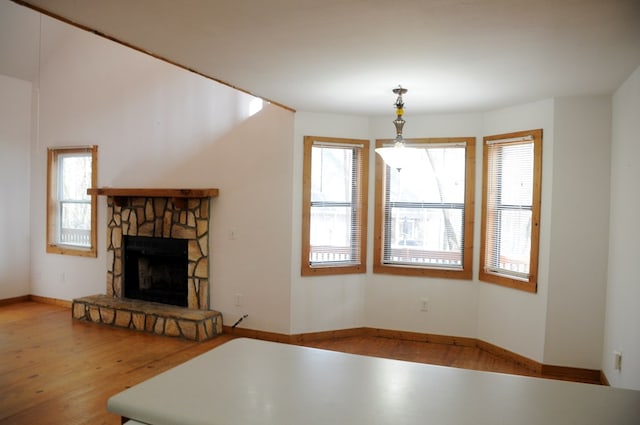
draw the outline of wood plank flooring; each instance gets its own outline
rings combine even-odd
[[[106,412],[106,402],[110,396],[151,377],[227,341],[228,337],[222,336],[206,343],[200,343],[174,338],[162,337],[71,320],[70,309],[44,304],[30,302],[0,306],[0,419],[0,424],[120,424],[119,417]]]
[[[508,360],[474,347],[421,342],[379,337],[349,337],[315,342],[304,345],[320,348],[357,354],[438,365],[469,369],[530,376],[540,376],[537,373],[513,361]]]
[[[230,340],[233,336],[224,334],[212,340],[201,343],[173,338],[157,336],[72,320],[69,308],[33,302],[21,302],[0,307],[0,424],[120,424],[120,418],[106,411],[106,400],[115,394]],[[339,351],[442,365],[517,374],[532,375],[531,371],[514,363],[474,348],[372,337],[351,337],[317,341],[303,345]]]

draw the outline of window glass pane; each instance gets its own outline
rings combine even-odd
[[[89,201],[90,197],[86,191],[91,185],[91,155],[59,155],[60,169],[60,196],[62,200],[80,200]]]
[[[498,182],[495,188],[488,188],[490,196],[487,205],[489,212],[488,216],[492,222],[488,223],[488,228],[492,235],[486,239],[491,243],[487,248],[490,254],[486,258],[486,266],[489,270],[500,273],[506,273],[517,276],[526,276],[529,270],[531,239],[531,223],[532,213],[531,208],[533,192],[533,143],[519,143],[517,144],[491,145],[487,147],[489,156],[495,155],[495,159],[489,162],[495,166],[489,170],[488,180]]]
[[[465,187],[465,150],[462,146],[455,148],[440,148],[418,149],[419,155],[414,166],[399,170],[389,168],[390,175],[389,198],[392,201],[425,202],[447,202],[464,203]]]
[[[531,220],[532,214],[530,210],[503,210],[497,215],[499,224],[499,243],[494,246],[498,251],[494,257],[496,262],[494,266],[498,269],[520,273],[529,273],[529,266],[531,242]]]
[[[433,208],[391,208],[389,233],[391,238],[391,245],[387,252],[386,260],[390,262],[413,263],[435,266],[442,265],[449,266],[462,266],[462,246],[461,242],[463,222],[463,209]]]
[[[352,207],[311,207],[310,242],[311,247],[309,260],[311,263],[358,260],[354,257],[358,251],[351,248],[354,237],[354,230],[352,227]]]
[[[318,202],[329,201],[334,202],[352,202],[353,172],[353,150],[342,148],[312,147],[312,164],[311,179],[312,183],[311,202]]]
[[[508,205],[531,205],[533,192],[533,143],[522,144],[509,146],[505,146],[499,149],[500,158],[498,162],[498,168],[497,172],[499,176],[501,184],[500,191],[500,203]]]
[[[59,239],[59,243],[66,244],[70,244],[82,246],[90,246],[91,214],[91,207],[90,203],[73,203],[63,202],[61,205],[61,223]]]
[[[462,267],[465,183],[465,147],[440,147],[420,149],[413,166],[404,168],[400,171],[387,167],[389,178],[385,217],[386,241],[385,250],[383,255],[385,263],[398,263],[431,266]]]
[[[61,227],[69,229],[90,229],[91,221],[90,210],[91,212],[91,207],[89,203],[65,203],[67,202],[61,204],[62,208],[61,215]]]

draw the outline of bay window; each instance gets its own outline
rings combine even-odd
[[[445,139],[407,139],[407,146],[412,149],[412,162],[400,169],[389,167],[378,155],[376,159],[376,199],[374,241],[374,272],[380,273],[470,279],[472,275],[472,255],[475,153],[475,138],[449,138]],[[376,146],[383,146],[392,142],[378,139]]]
[[[322,275],[366,272],[366,242],[369,140],[360,140],[305,136],[304,142],[303,189],[302,270],[302,275]]]
[[[537,279],[540,215],[542,140],[542,130],[528,131],[484,137],[483,165],[484,173],[482,216],[482,233],[479,276],[480,280],[531,292],[537,292]]]

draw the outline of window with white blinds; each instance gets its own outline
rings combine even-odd
[[[368,140],[341,139],[305,136],[304,142],[303,198],[302,275],[357,273],[366,273],[366,235],[368,176]]]
[[[475,138],[458,138],[454,139],[412,139],[407,143],[413,154],[411,164],[399,170],[388,166],[378,157],[378,162],[376,194],[379,200],[376,205],[374,272],[384,273],[444,277],[471,278],[473,225],[473,209],[475,146]],[[379,146],[385,141],[378,141]]]
[[[541,155],[542,130],[531,131],[484,137],[483,227],[482,234],[480,279],[486,281],[533,292],[537,290],[537,269],[540,205]]]

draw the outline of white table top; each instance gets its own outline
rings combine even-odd
[[[156,425],[307,425],[323,424],[339,425],[416,424],[533,425],[576,424],[583,425],[640,425],[640,392],[603,386],[468,370],[348,354],[304,347],[240,338],[227,343],[110,398],[108,404],[108,411],[145,423]]]

